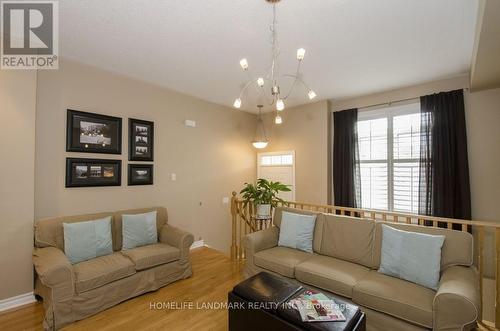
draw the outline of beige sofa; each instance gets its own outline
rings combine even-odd
[[[80,320],[135,296],[154,290],[180,279],[193,275],[188,253],[193,240],[192,235],[167,224],[167,212],[165,208],[148,208],[68,217],[62,217],[39,220],[35,224],[35,246],[33,254],[33,261],[36,273],[35,294],[42,296],[45,312],[44,329],[58,329],[72,322]],[[71,265],[64,253],[63,223],[79,222],[103,218],[112,215],[113,254]],[[121,214],[135,214],[148,212],[157,210],[158,243],[121,252],[122,240]]]
[[[384,331],[395,330],[466,330],[474,328],[480,308],[479,283],[477,271],[473,266],[473,240],[469,233],[438,228],[434,228],[405,224],[385,223],[399,229],[423,233],[446,235],[442,250],[440,283],[437,291],[432,290],[407,281],[377,273],[380,264],[381,240],[381,222],[344,216],[318,213],[314,232],[313,247],[314,254],[277,246],[282,210],[305,214],[312,214],[312,212],[277,207],[274,218],[275,227],[247,235],[244,241],[247,259],[244,276],[248,277],[264,270],[294,279],[298,282],[337,294],[360,306],[367,316],[367,329]]]

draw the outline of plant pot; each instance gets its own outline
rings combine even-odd
[[[259,217],[270,217],[271,213],[271,204],[257,204],[256,212],[256,216]]]

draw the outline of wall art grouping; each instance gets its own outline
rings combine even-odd
[[[122,154],[122,118],[68,109],[67,114],[66,145],[66,152],[72,152],[118,154]],[[121,160],[114,160],[82,158],[66,158],[66,187],[117,186],[121,186]],[[129,161],[154,161],[154,122],[135,119],[129,119]],[[128,185],[153,185],[153,164],[128,164]]]

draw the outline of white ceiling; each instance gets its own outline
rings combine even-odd
[[[270,64],[269,26],[272,16],[272,6],[263,0],[151,0],[147,1],[127,0],[60,0],[60,42],[61,56],[127,75],[223,105],[231,106],[246,78],[239,65],[239,59],[246,57],[255,76],[263,74]],[[303,46],[307,51],[303,66],[304,79],[318,93],[318,100],[344,98],[377,92],[453,76],[470,71],[478,2],[474,0],[283,0],[277,5],[279,38],[281,49],[280,65],[282,73],[295,71],[295,50]],[[299,87],[287,101],[287,106],[309,103],[304,89]],[[243,108],[253,110],[258,101],[256,95],[243,98]]]

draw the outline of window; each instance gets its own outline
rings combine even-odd
[[[282,154],[278,155],[265,155],[261,156],[261,160],[260,165],[263,166],[274,166],[289,165],[293,165],[293,154]]]
[[[361,178],[361,204],[362,208],[418,213],[419,162],[420,150],[420,106],[418,102],[404,105],[389,107],[383,109],[360,111],[358,117],[358,137]]]

